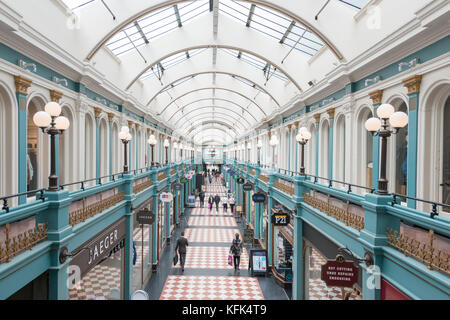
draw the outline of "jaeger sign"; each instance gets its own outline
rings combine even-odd
[[[126,233],[125,222],[125,218],[123,218],[100,233],[74,251],[75,253],[83,248],[87,249],[81,251],[71,260],[70,265],[76,265],[80,268],[81,276],[82,277],[99,263],[101,260],[117,250],[116,246],[122,246],[121,242],[125,240]]]

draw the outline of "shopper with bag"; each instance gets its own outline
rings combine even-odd
[[[208,200],[208,208],[211,212],[213,206],[213,202],[214,202],[212,195],[211,194]]]
[[[186,255],[186,248],[188,245],[188,241],[184,236],[184,232],[185,231],[181,232],[181,236],[177,241],[175,250],[175,254],[177,254],[177,250],[178,250],[179,258],[182,272],[184,272],[185,259]],[[176,260],[178,260],[174,258],[174,265],[176,264]]]
[[[239,240],[239,235],[237,232],[230,248],[230,253],[231,255],[232,253],[234,262],[235,270],[239,270],[240,258],[242,246],[242,243],[240,239]]]

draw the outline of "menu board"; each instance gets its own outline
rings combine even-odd
[[[252,276],[257,275],[265,275],[267,272],[267,250],[261,249],[251,249],[250,252],[250,262],[249,260],[250,266],[249,264],[250,271]]]

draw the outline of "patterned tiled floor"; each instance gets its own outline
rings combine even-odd
[[[75,287],[69,290],[69,300],[90,300],[97,299],[99,300],[106,299],[113,288],[120,288],[120,269],[99,264],[95,267],[86,275],[83,278]]]
[[[185,269],[202,269],[229,270],[235,267],[228,265],[228,256],[230,247],[236,233],[240,233],[230,209],[224,213],[221,203],[217,212],[214,206],[210,212],[207,207],[207,201],[209,194],[219,193],[221,197],[225,195],[226,188],[217,184],[207,184],[207,195],[204,208],[199,208],[199,200],[196,208],[192,210],[185,233],[190,245],[187,249]],[[160,300],[264,300],[263,294],[257,278],[244,276],[235,276],[169,275],[160,296]],[[248,269],[248,253],[244,247],[241,256],[240,269]],[[210,243],[210,246],[195,246],[197,242]],[[171,267],[179,269],[181,265],[177,264]],[[225,243],[230,245],[220,245]]]
[[[168,276],[168,277],[159,300],[263,300],[264,298],[260,287],[257,278],[245,277],[223,276]]]
[[[198,269],[232,269],[235,267],[228,265],[228,261],[229,247],[194,247],[192,246],[187,248],[186,260],[185,265],[185,269],[195,268]],[[240,264],[241,269],[248,269],[248,255],[245,247],[241,255]],[[180,268],[179,264],[174,268]]]
[[[190,217],[188,221],[188,226],[222,226],[233,227],[237,227],[237,224],[235,219],[231,217]]]
[[[240,233],[238,229],[228,229],[210,228],[206,229],[200,228],[189,228],[185,230],[185,235],[189,242],[209,242],[218,243],[216,242],[225,243],[231,243],[234,238],[236,233]]]

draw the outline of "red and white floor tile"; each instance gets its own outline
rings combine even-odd
[[[137,227],[139,228],[135,228],[133,232],[133,240],[136,241],[141,241],[142,239],[142,232],[141,227]],[[143,237],[144,241],[149,241],[149,229],[148,227],[144,227],[144,232]]]
[[[237,227],[237,223],[233,217],[190,217],[188,221],[188,225],[191,226],[218,226],[233,227]]]
[[[342,290],[338,287],[327,287],[325,283],[319,279],[309,279],[309,300],[343,300]],[[349,300],[361,300],[362,296],[352,293]],[[345,291],[350,291],[350,288],[346,288]]]
[[[265,300],[258,282],[257,278],[247,277],[217,276],[176,276],[170,275],[167,279],[159,300]]]
[[[103,265],[97,265],[86,275],[83,278],[80,282],[71,289],[69,289],[69,300],[90,300],[97,299],[101,300],[107,298],[112,289],[116,288],[120,288],[120,269]]]
[[[204,208],[201,208],[200,207],[193,209],[193,210],[191,214],[192,216],[199,215],[209,215],[232,216],[231,209],[227,209],[229,210],[225,212],[222,207],[219,207],[219,211],[216,211],[215,206],[213,209],[209,210],[207,206],[207,204],[206,203]]]
[[[232,241],[235,237],[236,232],[240,234],[239,229],[228,229],[210,228],[206,229],[198,228],[186,228],[185,231],[185,235],[189,242],[197,242],[230,243],[231,246]],[[240,236],[241,240],[243,238]]]
[[[185,264],[185,269],[234,269],[234,265],[228,265],[228,261],[229,247],[187,247],[186,259]],[[248,255],[245,247],[241,254],[240,265],[240,269],[247,269],[249,261]],[[179,262],[174,268],[181,268]]]
[[[135,267],[143,265],[142,264],[142,246],[140,245],[136,245],[137,256],[136,261]],[[144,258],[144,261],[146,261],[149,253],[149,247],[144,244],[143,254]]]

